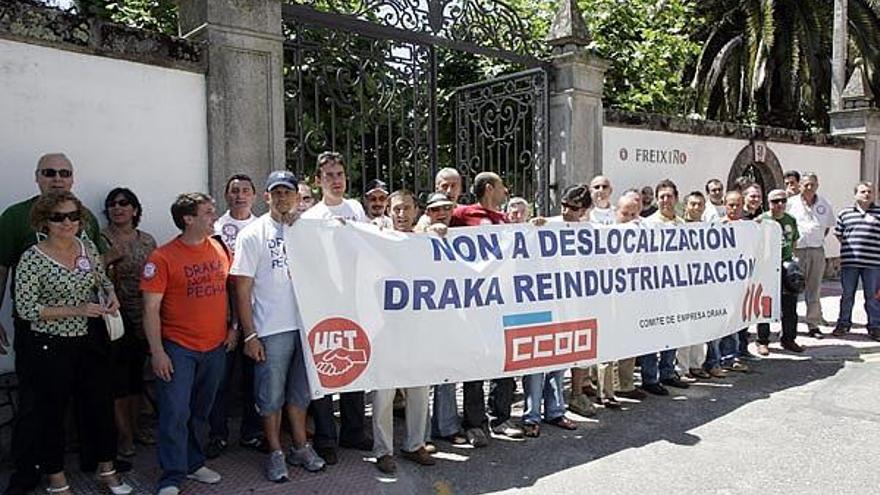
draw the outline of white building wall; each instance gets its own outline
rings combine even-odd
[[[719,178],[726,186],[728,176],[736,158],[742,149],[750,144],[748,140],[683,134],[632,128],[605,126],[603,132],[603,173],[611,178],[615,191],[615,200],[621,192],[629,188],[640,188],[646,185],[654,185],[666,177],[676,182],[682,196],[695,189],[705,193],[704,184],[711,178]],[[793,169],[802,172],[812,171],[818,175],[820,184],[819,193],[827,198],[836,210],[850,205],[853,200],[853,187],[860,179],[861,151],[852,149],[770,142],[766,145],[776,156],[783,171]],[[839,243],[829,234],[826,243],[826,252],[829,257],[839,256]]]
[[[35,194],[34,171],[38,157],[45,152],[64,152],[72,160],[75,170],[74,191],[105,224],[101,206],[107,192],[115,186],[127,186],[137,193],[144,206],[141,228],[153,234],[161,244],[177,233],[169,213],[170,204],[180,191],[207,191],[208,170],[205,77],[200,74],[10,41],[0,40],[0,198],[0,210]],[[7,298],[0,314],[4,325],[11,333],[10,305]],[[0,368],[12,367],[8,361],[0,361]]]

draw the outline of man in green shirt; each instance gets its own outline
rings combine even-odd
[[[793,261],[793,255],[799,236],[796,219],[786,212],[786,206],[788,197],[785,191],[780,189],[775,189],[768,194],[768,202],[771,209],[760,217],[764,221],[777,221],[782,229],[782,262]],[[789,293],[780,287],[782,312],[781,319],[782,328],[780,343],[783,349],[798,353],[803,352],[804,348],[795,342],[797,334],[797,314],[796,310],[797,300],[797,294]],[[769,339],[770,329],[768,323],[760,323],[758,327],[757,349],[759,354],[765,356],[769,354]]]
[[[12,439],[12,453],[16,466],[16,471],[11,478],[5,494],[26,493],[35,487],[40,480],[32,447],[37,433],[34,421],[32,387],[28,384],[30,364],[17,351],[15,365],[19,386],[19,406]],[[31,246],[37,243],[37,233],[30,227],[30,211],[39,194],[7,208],[0,216],[0,271],[0,307],[3,302],[2,298],[22,254]],[[73,184],[73,168],[69,159],[62,153],[45,154],[38,160],[35,177],[41,195],[53,191],[70,191]],[[85,222],[85,234],[95,243],[102,254],[107,250],[94,215],[87,211]],[[30,334],[29,323],[17,317],[12,305],[15,335],[14,345],[19,350]],[[0,322],[0,354],[6,354],[9,344],[6,330]]]

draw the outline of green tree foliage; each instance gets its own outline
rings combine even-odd
[[[177,8],[174,0],[75,0],[74,4],[79,12],[90,14],[134,27],[157,31],[173,35],[177,35]]]
[[[704,40],[691,86],[694,90],[693,110],[712,119],[752,122],[792,128],[827,128],[831,72],[830,62],[833,27],[833,2],[828,0],[707,0],[700,4],[698,12],[706,21],[702,28],[696,31],[695,36]],[[863,56],[875,87],[880,87],[877,66],[880,61],[880,3],[876,0],[849,0],[851,57]]]
[[[670,114],[684,114],[688,109],[691,93],[685,81],[688,66],[699,52],[699,45],[690,35],[701,22],[695,11],[696,0],[578,0],[592,40],[591,49],[612,63],[606,75],[605,105],[626,110]]]

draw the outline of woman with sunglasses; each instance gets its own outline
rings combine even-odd
[[[48,475],[48,494],[71,494],[64,470],[65,417],[70,396],[74,395],[83,418],[81,434],[90,437],[98,461],[97,476],[100,483],[116,495],[128,495],[133,489],[119,479],[114,468],[116,446],[109,362],[109,337],[101,316],[117,312],[118,302],[95,246],[89,239],[79,237],[86,210],[71,192],[55,191],[43,195],[34,203],[30,217],[32,228],[46,238],[23,253],[16,271],[15,302],[18,314],[30,324],[31,334],[21,349],[22,358],[36,364],[27,368],[27,381],[35,390],[36,401],[34,413],[39,424],[36,449],[42,471]]]
[[[115,399],[115,413],[119,454],[125,458],[135,455],[134,441],[151,446],[157,442],[148,429],[138,429],[138,419],[141,408],[141,399],[144,392],[143,372],[148,348],[142,325],[143,301],[139,286],[140,276],[148,255],[156,248],[156,242],[152,235],[138,229],[142,213],[141,203],[133,191],[127,188],[115,188],[107,194],[104,204],[104,212],[109,224],[102,231],[102,236],[110,248],[104,258],[108,268],[108,274],[115,287],[120,303],[120,310],[126,331],[124,336],[111,344],[111,367],[113,375],[113,391]]]

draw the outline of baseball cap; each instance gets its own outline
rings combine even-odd
[[[373,179],[366,185],[364,195],[368,195],[373,192],[378,190],[386,194],[390,194],[389,193],[386,183],[384,181],[377,179]]]
[[[440,207],[445,206],[454,206],[454,204],[448,197],[445,193],[440,192],[436,192],[429,195],[426,204],[426,208]]]
[[[266,191],[271,191],[275,188],[281,186],[287,187],[293,190],[297,190],[298,186],[298,181],[294,174],[287,170],[277,170],[270,173],[266,183]]]

